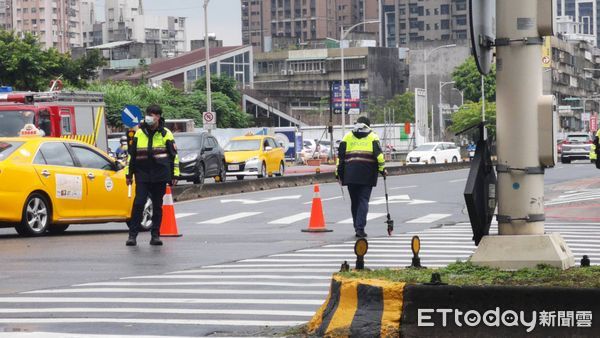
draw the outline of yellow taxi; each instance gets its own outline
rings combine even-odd
[[[227,176],[234,176],[239,180],[243,180],[245,176],[256,176],[260,178],[273,175],[280,176],[284,176],[285,170],[284,149],[277,143],[273,137],[265,135],[248,135],[232,138],[224,148],[225,160],[227,167]]]
[[[129,197],[123,166],[98,149],[85,143],[73,140],[43,137],[20,137],[16,138],[0,138],[0,227],[15,227],[18,233],[25,236],[38,236],[46,232],[57,233],[65,231],[70,224],[119,222],[127,222],[130,218],[134,195]],[[148,228],[147,223],[141,227]]]

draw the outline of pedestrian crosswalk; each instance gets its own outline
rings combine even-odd
[[[198,224],[207,225],[218,225],[243,220],[243,219],[250,220],[255,216],[265,214],[261,212],[256,212],[241,212],[221,217],[204,220],[196,223]],[[301,212],[267,221],[268,224],[277,225],[290,225],[302,222],[308,220],[310,217],[310,212]],[[435,213],[408,220],[407,223],[424,224],[436,223],[441,220],[453,216],[450,214],[438,214]],[[371,221],[380,218],[385,217],[387,213],[374,212],[370,212],[367,217],[367,221]],[[341,220],[335,220],[332,222],[327,218],[328,223],[343,224],[352,224],[353,222],[352,218],[346,218]],[[188,218],[199,214],[189,213],[175,215],[177,219]]]
[[[600,189],[587,189],[585,190],[569,191],[565,192],[557,197],[545,203],[546,206],[550,206],[557,205],[573,203],[583,202],[587,201],[600,200]]]
[[[289,327],[307,322],[326,298],[331,274],[338,270],[343,261],[354,262],[353,239],[344,242],[226,263],[154,275],[130,276],[114,280],[78,284],[67,287],[28,291],[0,298],[0,329],[22,325],[51,332],[80,333],[83,324],[88,332],[101,333],[129,332],[136,335],[173,336],[173,332],[190,336],[206,335],[216,332],[227,335],[236,333],[259,334],[267,327],[282,333]],[[469,223],[452,224],[422,231],[399,234],[388,237],[369,238],[369,250],[365,258],[366,267],[373,269],[406,267],[411,263],[410,241],[415,234],[421,237],[421,263],[428,267],[440,267],[459,260],[466,261],[475,249]],[[600,260],[600,223],[547,223],[547,232],[561,232],[578,261],[585,253],[595,266]],[[497,233],[497,226],[492,224],[491,233]],[[132,326],[137,328],[132,332],[125,329]]]

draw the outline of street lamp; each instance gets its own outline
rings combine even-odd
[[[461,98],[461,106],[464,105],[464,95],[463,91],[460,90],[454,87],[452,89],[457,91],[460,94]]]
[[[429,56],[438,50],[445,48],[457,47],[456,46],[456,44],[447,44],[449,45],[444,45],[437,47],[433,49],[428,53],[424,48],[424,88],[426,93],[425,98],[425,103],[426,111],[428,111],[428,95],[427,84],[428,86],[427,80],[428,74],[427,67],[427,63]],[[433,140],[433,132],[434,134],[433,125],[433,111],[432,113],[431,138],[432,142]]]
[[[444,86],[451,84],[455,84],[455,81],[445,82],[440,81],[439,84],[439,99],[438,108],[439,128],[439,140],[442,141],[443,120],[442,117],[442,90]]]
[[[343,25],[340,26],[341,32],[340,38],[341,68],[341,85],[340,83],[341,91],[342,129],[342,137],[345,136],[345,96],[346,90],[345,85],[344,62],[344,44],[343,42],[347,34],[357,27],[363,25],[375,23],[379,23],[381,20],[370,20],[364,21],[359,23],[352,26],[345,31]]]
[[[205,46],[206,68],[205,72],[206,76],[206,84],[207,106],[207,112],[212,112],[211,74],[210,67],[210,49],[209,44],[208,21],[208,15],[207,11],[209,2],[211,0],[204,0],[204,4],[203,6],[204,10],[205,24]],[[208,130],[209,134],[211,131],[209,128]]]

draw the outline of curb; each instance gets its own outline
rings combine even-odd
[[[403,291],[406,283],[396,283],[378,280],[368,280],[346,279],[338,276],[334,276],[331,283],[329,295],[326,300],[308,324],[308,332],[312,335],[332,337],[371,337],[375,336],[388,337],[398,337],[400,333],[400,323],[402,311]]]
[[[334,275],[327,299],[305,328],[310,336],[345,337],[503,337],[523,336],[532,337],[597,337],[600,330],[600,288],[569,288],[498,286],[489,286],[407,285],[402,282],[349,278]]]
[[[293,176],[275,177],[244,181],[228,182],[203,185],[179,186],[173,187],[173,197],[176,202],[196,199],[251,192],[310,185],[337,182],[333,173],[322,173],[309,175]],[[427,173],[464,169],[469,167],[471,163],[452,163],[448,164],[425,165],[419,166],[397,166],[387,168],[389,176],[397,176],[410,174]]]

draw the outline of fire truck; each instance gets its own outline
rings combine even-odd
[[[102,93],[78,91],[77,92],[65,91],[33,92],[14,92],[8,87],[1,87],[0,92],[0,137],[17,137],[25,125],[32,124],[42,131],[44,136],[76,139],[93,145],[103,150],[108,151],[107,138],[107,131],[104,110],[105,105]]]

